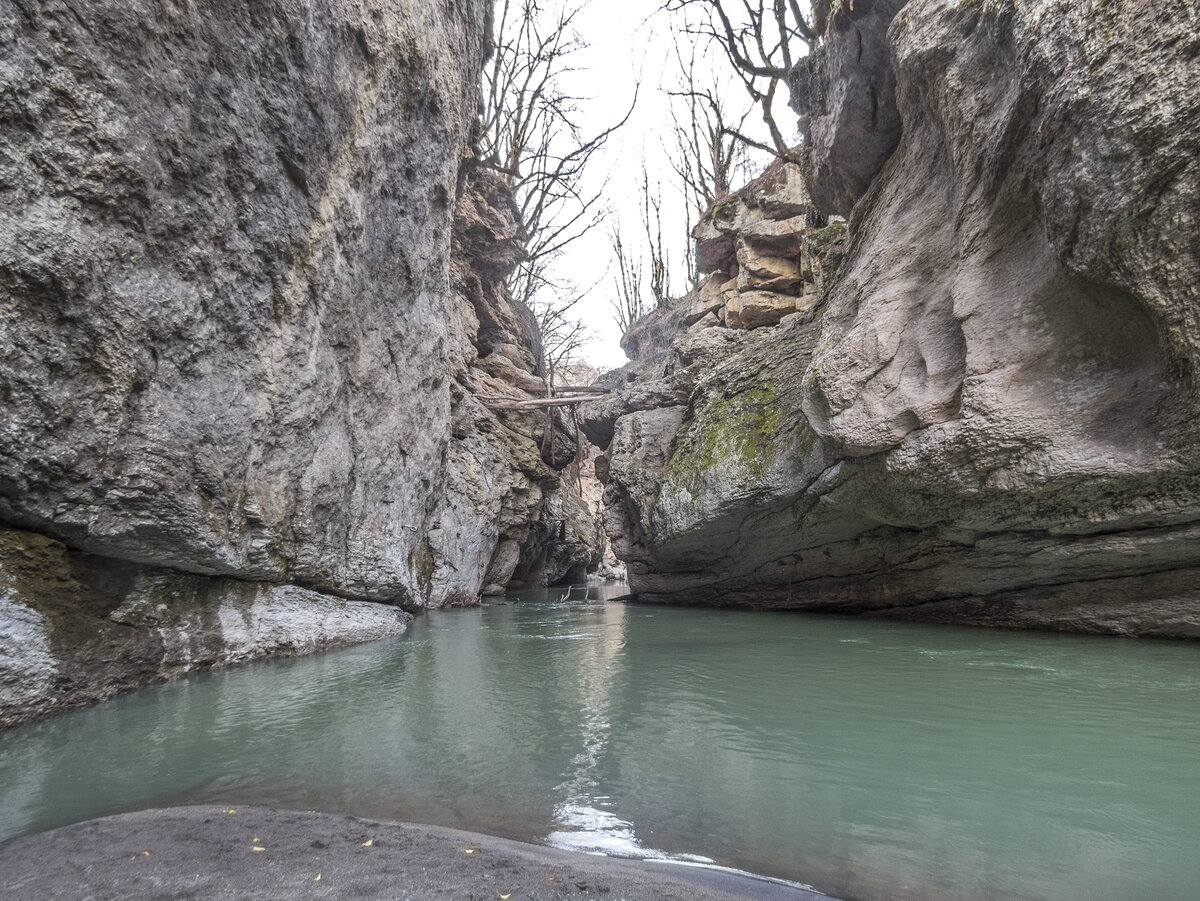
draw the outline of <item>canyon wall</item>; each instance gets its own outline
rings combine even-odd
[[[535,325],[503,292],[502,281],[519,256],[519,223],[503,185],[470,165],[480,72],[491,24],[488,0],[295,0],[266,4],[238,0],[0,0],[0,467],[0,723],[7,724],[198,667],[403,633],[413,610],[475,601],[488,583],[506,584],[542,516],[559,502],[559,471],[570,462],[575,444],[561,422],[490,411],[487,396],[543,391]]]
[[[641,329],[640,359],[607,380],[615,395],[587,409],[588,433],[607,448],[609,530],[641,600],[815,610],[987,625],[1200,638],[1200,393],[1200,12],[1187,0],[1037,0],[1019,5],[1007,0],[881,2],[838,5],[827,20],[824,40],[795,89],[807,123],[806,167],[812,195],[782,197],[811,213],[781,219],[751,189],[736,200],[753,214],[722,238],[722,209],[715,208],[697,233],[707,284]],[[746,266],[772,222],[793,237],[776,241],[793,265]],[[747,278],[778,278],[792,299],[763,298]],[[848,241],[831,236],[821,216],[848,214]],[[835,278],[811,275],[828,256],[841,265]],[[748,290],[756,310],[773,311],[745,320]]]

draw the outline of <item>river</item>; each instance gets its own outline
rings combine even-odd
[[[1200,885],[1200,649],[1196,645],[920,626],[824,617],[556,601],[557,593],[528,593],[517,601],[425,615],[406,638],[307,658],[261,664],[175,682],[0,735],[0,839],[119,811],[200,801],[313,808],[452,826],[584,850],[700,860],[802,882],[845,899],[903,901],[1195,901]]]

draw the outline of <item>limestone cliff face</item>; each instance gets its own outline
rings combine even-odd
[[[806,317],[742,335],[714,364],[681,379],[678,366],[697,336],[678,337],[654,380],[643,365],[613,404],[592,412],[593,432],[612,434],[610,492],[634,589],[646,600],[803,608],[1011,626],[1200,637],[1200,465],[1196,376],[1200,355],[1200,14],[1191,3],[914,0],[838,7],[802,106],[810,117],[810,164],[817,179],[813,202],[825,213],[850,212],[849,241],[840,273]],[[871,96],[877,107],[846,104],[852,96]]]
[[[466,176],[454,228],[453,269],[455,287],[461,301],[452,307],[452,424],[446,484],[439,501],[429,541],[435,595],[441,597],[501,593],[512,582],[527,585],[554,584],[569,577],[578,578],[598,564],[602,539],[565,470],[576,459],[576,437],[557,412],[493,409],[492,401],[546,396],[546,383],[541,374],[539,337],[533,312],[510,298],[503,281],[519,257],[519,217],[505,184],[495,174],[478,168]]]
[[[463,165],[471,147],[490,5],[486,0],[303,0],[182,4],[151,0],[0,0],[0,509],[0,724],[197,667],[404,632],[410,610],[476,598],[488,577],[506,581],[512,568],[492,567],[498,544],[526,542],[570,456],[565,430],[490,414],[477,395],[541,389],[529,319],[495,292],[515,258],[516,224],[502,189]]]

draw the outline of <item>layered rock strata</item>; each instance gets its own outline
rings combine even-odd
[[[1200,638],[1200,467],[1196,375],[1200,354],[1200,15],[1190,3],[912,0],[847,6],[829,20],[825,50],[812,62],[818,87],[806,95],[811,165],[823,187],[812,196],[823,213],[850,212],[850,239],[839,275],[806,317],[729,338],[728,329],[676,335],[664,357],[631,366],[616,400],[589,411],[591,433],[609,445],[611,532],[643,600],[807,609],[992,625]],[[886,47],[891,75],[882,78],[872,47]],[[865,90],[876,106],[840,102]],[[849,140],[864,152],[848,156],[836,150]]]
[[[298,0],[286,3],[169,4],[153,0],[0,0],[0,333],[6,351],[0,361],[0,585],[0,723],[6,724],[188,669],[402,633],[410,610],[477,599],[487,577],[508,580],[497,546],[527,542],[572,454],[573,437],[558,423],[490,411],[483,395],[544,392],[533,325],[497,288],[516,258],[517,227],[503,187],[466,167],[491,5],[485,2]]]
[[[296,586],[183,573],[80,553],[55,540],[27,532],[0,529],[0,696],[4,726],[12,725],[178,675],[270,657],[300,655],[340,645],[404,635],[413,616],[395,606],[350,600]]]
[[[519,215],[503,180],[485,169],[471,169],[466,175],[455,221],[452,260],[453,280],[460,302],[452,305],[451,386],[451,428],[446,481],[428,533],[433,597],[456,599],[501,594],[508,586],[545,585],[579,579],[598,564],[603,540],[570,475],[578,449],[577,437],[557,409],[505,410],[505,402],[546,396],[536,319],[530,310],[509,296],[504,280],[521,255]]]
[[[636,321],[621,339],[622,348],[636,364],[664,355],[680,333],[698,334],[715,327],[736,330],[749,330],[810,317],[840,264],[847,244],[845,220],[840,216],[827,217],[815,211],[799,166],[779,160],[746,186],[711,206],[693,231],[701,280],[692,291]]]

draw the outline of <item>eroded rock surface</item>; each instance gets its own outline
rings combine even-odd
[[[517,225],[504,186],[463,162],[469,156],[490,7],[488,2],[301,0],[290,3],[171,4],[150,0],[0,0],[0,411],[0,522],[14,547],[51,542],[71,565],[67,607],[0,561],[5,587],[0,616],[2,679],[27,671],[48,691],[4,696],[0,720],[92,698],[183,669],[399,632],[407,610],[477,600],[499,544],[527,541],[575,448],[561,422],[490,411],[487,395],[542,393],[534,324],[502,294],[502,281],[518,256]]]
[[[552,585],[597,566],[602,539],[589,517],[585,529],[577,526],[582,502],[564,471],[575,459],[577,439],[558,411],[497,409],[496,401],[546,396],[546,384],[540,369],[540,341],[532,311],[510,298],[503,282],[520,255],[519,217],[502,179],[487,170],[475,169],[467,176],[454,227],[453,264],[454,285],[462,301],[452,307],[452,425],[446,485],[435,510],[429,544],[434,597],[455,597],[501,594],[510,583]]]
[[[55,540],[24,531],[0,528],[0,706],[6,726],[111,696],[145,684],[205,669],[271,657],[300,655],[359,642],[404,635],[413,616],[395,606],[343,599],[296,586],[181,573],[80,553]]]
[[[859,134],[864,123],[832,116],[811,131],[813,158],[829,168],[835,195],[813,195],[826,214],[851,210],[850,241],[840,275],[816,303],[814,319],[746,333],[742,346],[667,397],[644,390],[592,411],[592,430],[600,440],[612,434],[610,492],[623,499],[619,551],[630,560],[632,586],[642,599],[884,614],[959,622],[1200,638],[1200,453],[1197,449],[1200,274],[1200,13],[1190,3],[910,0],[886,28],[901,134],[893,153],[876,152],[872,165],[835,148]],[[818,71],[834,94],[879,68],[865,55],[862,72],[840,59],[835,35]],[[659,365],[693,338],[683,335]]]
[[[818,208],[847,217],[896,147],[903,130],[895,96],[896,82],[887,32],[898,12],[909,0],[859,0],[847,3],[821,0],[813,5],[824,38],[805,61],[792,88],[793,105],[801,115],[806,139],[806,163],[809,185]]]

